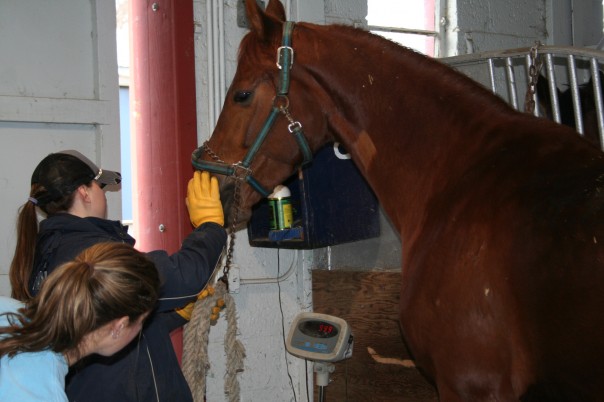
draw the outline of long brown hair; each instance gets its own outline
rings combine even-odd
[[[74,191],[83,184],[90,186],[95,175],[89,166],[73,155],[62,153],[53,153],[44,158],[36,167],[32,175],[30,192],[28,200],[20,209],[17,219],[17,242],[14,255],[10,266],[9,275],[12,290],[11,297],[25,302],[32,297],[29,290],[29,282],[32,274],[38,229],[38,223],[36,206],[48,216],[69,210],[73,204],[75,195]]]
[[[64,264],[56,269],[46,278],[38,295],[27,303],[19,310],[19,314],[9,313],[10,326],[0,328],[0,356],[6,355],[11,356],[21,352],[32,352],[50,349],[58,353],[62,353],[68,350],[77,350],[84,336],[115,319],[127,316],[133,324],[140,316],[152,310],[157,300],[160,282],[158,273],[153,263],[146,256],[129,245],[115,242],[96,244],[85,250],[72,261]]]

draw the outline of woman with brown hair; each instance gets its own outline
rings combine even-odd
[[[156,305],[160,282],[158,273],[153,264],[146,256],[127,244],[113,242],[97,244],[85,250],[72,261],[64,264],[52,272],[45,281],[36,297],[25,303],[5,297],[0,297],[0,401],[67,401],[65,390],[65,377],[69,367],[82,358],[92,354],[110,356],[122,349],[140,333],[144,320]]]

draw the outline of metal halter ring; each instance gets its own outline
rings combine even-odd
[[[289,107],[289,99],[287,95],[277,94],[273,99],[273,107],[274,107],[280,110],[287,110]],[[279,104],[279,103],[283,103],[284,104]]]
[[[232,177],[238,180],[245,181],[246,181],[247,177],[251,176],[252,172],[252,170],[248,167],[244,166],[241,161],[240,162],[234,163],[231,165],[233,168],[233,172]]]

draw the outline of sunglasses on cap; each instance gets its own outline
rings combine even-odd
[[[97,183],[102,190],[109,184],[105,181],[109,181],[113,184],[119,184],[121,181],[121,175],[117,172],[107,171],[103,171],[103,169],[98,169],[98,172],[94,178],[93,178]]]

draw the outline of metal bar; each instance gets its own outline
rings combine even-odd
[[[552,54],[546,54],[546,68],[549,87],[553,120],[558,123],[561,123],[560,113],[559,106],[557,85],[554,68]]]
[[[594,106],[596,114],[599,137],[604,149],[604,98],[602,87],[604,83],[599,69],[601,63],[604,63],[604,51],[599,49],[581,48],[566,46],[541,46],[538,51],[543,60],[544,67],[541,75],[546,75],[548,79],[548,89],[551,100],[551,110],[552,120],[561,123],[561,115],[559,97],[560,92],[555,70],[559,68],[567,68],[564,84],[568,83],[573,104],[572,111],[575,118],[575,128],[581,135],[588,129],[583,108],[589,107],[585,100],[581,100],[582,82],[582,71],[589,71],[592,78]],[[515,80],[510,60],[514,58],[526,58],[527,73],[531,66],[530,53],[531,48],[522,48],[497,51],[484,52],[439,59],[444,63],[452,67],[463,71],[467,67],[477,66],[483,63],[487,63],[490,82],[484,83],[490,85],[492,92],[506,99],[503,88],[497,88],[496,77],[500,76],[500,68],[505,68],[505,74]],[[507,88],[512,97],[508,102],[517,110],[517,105],[513,98],[512,82],[508,79]],[[534,112],[535,116],[543,115],[543,108],[535,107]],[[537,93],[535,94],[535,103],[539,105]],[[527,75],[527,85],[531,77]]]
[[[604,134],[603,103],[602,91],[598,61],[596,58],[591,58],[590,63],[592,79],[594,95],[594,100],[596,107],[598,127],[599,132],[600,136],[600,144],[604,150]]]
[[[571,94],[573,107],[573,111],[575,119],[575,127],[578,133],[583,135],[584,131],[583,118],[581,110],[581,101],[579,95],[579,89],[577,81],[576,65],[574,56],[569,54],[567,58],[568,72],[570,82]]]
[[[497,93],[496,88],[495,76],[494,71],[494,64],[493,59],[489,58],[488,61],[488,66],[490,81],[491,88],[492,92],[496,94]]]
[[[511,105],[518,111],[518,102],[516,88],[515,75],[513,70],[512,61],[512,57],[506,57],[505,61],[506,81]]]
[[[530,47],[522,48],[494,51],[481,52],[444,58],[438,60],[452,66],[456,66],[485,60],[490,58],[497,59],[502,59],[506,57],[523,57],[530,53]],[[555,54],[559,56],[566,56],[571,54],[576,57],[587,58],[594,58],[604,60],[604,51],[593,49],[583,48],[579,48],[568,46],[542,46],[538,48],[541,55],[550,54]]]
[[[439,32],[429,30],[413,29],[396,27],[376,26],[372,25],[368,25],[367,28],[369,31],[388,32],[420,35],[437,37]]]

